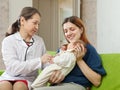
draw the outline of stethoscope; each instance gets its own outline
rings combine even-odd
[[[31,42],[26,42],[23,38],[23,40],[27,45],[28,46],[25,52],[24,62],[25,61],[26,61],[27,56],[27,52],[30,46],[32,46],[34,42],[34,38],[33,37]]]
[[[27,56],[27,52],[30,46],[32,46],[34,42],[34,41],[33,37],[31,42],[26,42],[23,38],[23,40],[27,45],[28,46],[25,52],[24,62],[25,61],[26,61]],[[22,75],[20,74],[18,75],[14,76],[16,77]]]

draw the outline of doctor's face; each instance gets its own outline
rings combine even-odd
[[[40,22],[40,18],[39,13],[38,15],[37,13],[33,15],[30,19],[26,20],[25,21],[24,17],[22,17],[23,19],[22,20],[24,21],[21,21],[21,26],[23,30],[27,35],[32,36],[38,31],[39,24]]]

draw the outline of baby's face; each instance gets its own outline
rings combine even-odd
[[[67,48],[64,44],[62,47],[61,45],[61,50],[65,51]]]

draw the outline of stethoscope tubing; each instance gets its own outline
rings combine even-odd
[[[30,46],[32,46],[34,42],[34,38],[32,38],[32,42],[27,42],[24,40],[22,40],[26,43],[30,43],[27,48],[25,52],[24,62],[25,60],[26,62],[27,57],[27,53]]]

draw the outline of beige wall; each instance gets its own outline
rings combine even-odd
[[[96,2],[98,1],[94,0],[81,0],[81,6],[82,4],[81,8],[80,12],[81,10],[81,16],[86,26],[87,32],[88,37],[92,44],[96,47],[97,47],[97,33],[96,24],[97,22],[96,15],[97,17],[96,12],[96,6],[97,8]],[[9,13],[10,15],[9,11],[10,13],[9,9],[10,5],[9,7],[9,0],[1,0],[0,7],[0,11],[1,9],[2,14],[0,14],[0,29],[1,33],[0,34],[0,42],[1,42],[4,36],[4,34],[7,29],[9,22],[8,24],[9,20],[9,15],[10,17]],[[0,69],[4,69],[4,67],[2,59],[1,52],[0,53]],[[52,44],[52,42],[51,42],[48,44],[49,41],[46,40],[47,44],[45,44],[51,48],[52,47],[56,48],[55,47],[55,46],[50,44]],[[53,44],[55,44],[56,40],[56,38],[51,39],[53,40]],[[53,33],[49,32],[50,35],[58,37],[58,36],[55,35],[57,34],[53,35]],[[54,25],[49,26],[52,27],[54,27],[52,30],[55,28],[55,23],[54,24]],[[48,38],[48,32],[46,36],[45,34],[45,39],[47,35]],[[34,5],[34,6],[38,7],[40,5],[36,6],[38,5]],[[0,50],[1,48],[1,43],[0,45]],[[38,2],[38,0],[33,0],[36,1]],[[16,17],[18,16],[13,16]],[[42,29],[45,30],[47,29]],[[43,13],[42,11],[41,13]],[[58,46],[57,44],[56,46]],[[43,21],[42,22],[43,24]]]
[[[3,39],[8,26],[8,21],[9,17],[8,12],[9,14],[9,9],[8,8],[9,6],[8,1],[10,0],[1,0],[0,5],[0,14],[1,12],[0,17],[0,44],[2,41]],[[3,60],[2,62],[1,48],[1,43],[0,45],[0,69],[4,69]]]
[[[18,18],[20,11],[23,7],[28,6],[32,6],[32,0],[0,0],[0,43],[1,43],[3,39],[4,37],[4,35],[10,23],[11,25],[16,19],[17,18]],[[4,69],[3,60],[2,62],[1,48],[1,44],[0,45],[0,70],[3,69]]]
[[[15,21],[17,20],[15,19],[18,19],[20,12],[21,11],[23,7],[28,6],[32,6],[32,0],[9,0],[9,24],[11,24]]]
[[[87,35],[89,40],[90,40],[91,44],[95,46],[97,49],[97,0],[80,0],[82,1],[81,4],[82,2],[81,11],[81,17],[83,20],[85,24],[86,28]]]

